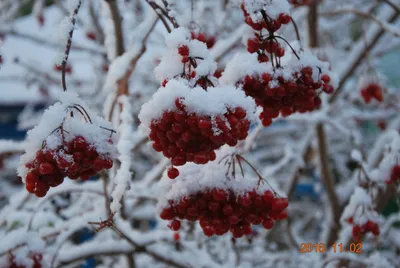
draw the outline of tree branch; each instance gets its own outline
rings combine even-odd
[[[349,8],[345,8],[345,9],[334,10],[334,11],[320,13],[320,15],[325,16],[334,16],[340,14],[348,14],[348,13],[356,15],[363,18],[370,19],[377,23],[381,28],[389,33],[390,33],[397,37],[400,37],[400,31],[398,31],[393,27],[392,27],[386,23],[387,22],[382,21],[372,14],[363,12],[356,9]]]
[[[125,51],[124,43],[124,39],[122,27],[122,19],[119,10],[118,6],[117,1],[113,1],[107,0],[110,9],[113,22],[115,31],[116,45],[116,55],[118,56],[122,55]]]

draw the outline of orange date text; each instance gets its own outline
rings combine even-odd
[[[352,243],[347,246],[342,243],[336,244],[332,244],[330,248],[325,247],[325,243],[314,243],[316,244],[310,243],[301,243],[300,246],[300,253],[309,253],[311,252],[322,253],[326,251],[332,251],[335,253],[347,252],[356,253],[362,253],[362,243]]]

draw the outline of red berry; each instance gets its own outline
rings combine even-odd
[[[43,175],[52,173],[54,169],[52,165],[52,164],[45,162],[44,162],[40,164],[39,169],[40,174],[42,174]]]
[[[168,226],[171,230],[176,231],[178,231],[179,230],[181,226],[181,222],[178,220],[173,220]]]
[[[187,45],[181,45],[178,49],[178,53],[182,56],[189,56],[189,49]]]
[[[172,167],[170,168],[169,168],[168,172],[168,176],[170,179],[174,179],[179,176],[179,170],[173,167]]]

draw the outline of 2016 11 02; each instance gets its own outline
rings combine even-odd
[[[344,246],[342,242],[338,244],[332,244],[332,249],[334,253],[348,252],[355,253],[362,253],[362,243],[350,243],[350,246],[349,244],[347,249],[345,244]],[[317,244],[309,243],[301,243],[300,246],[300,253],[308,253],[313,252],[322,253],[326,251],[327,249],[324,244],[325,243],[315,243]]]

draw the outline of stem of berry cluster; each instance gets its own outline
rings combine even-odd
[[[80,0],[78,4],[78,5],[74,11],[74,12],[71,17],[72,28],[70,29],[65,51],[64,53],[64,57],[61,66],[62,64],[62,74],[61,72],[62,78],[62,82],[63,90],[66,91],[67,91],[66,80],[65,75],[66,77],[66,67],[70,51],[72,43],[72,39],[74,30],[74,28],[76,21],[76,17],[79,11],[81,4],[81,0]]]

